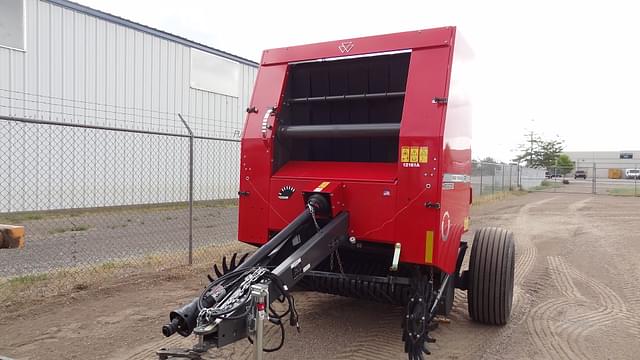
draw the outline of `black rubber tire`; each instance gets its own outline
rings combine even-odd
[[[470,257],[468,299],[468,311],[471,318],[480,323],[494,325],[503,325],[508,322],[511,313],[513,294],[515,258],[515,245],[512,233],[504,229],[491,227],[478,230],[475,234]]]

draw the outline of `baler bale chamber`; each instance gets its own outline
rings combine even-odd
[[[275,276],[253,281],[267,283],[277,296],[290,296],[287,289],[297,286],[312,290],[404,305],[403,337],[410,360],[421,358],[431,340],[428,332],[437,325],[433,320],[436,313],[447,315],[452,307],[455,289],[467,290],[470,318],[482,323],[503,325],[509,318],[513,288],[514,244],[511,232],[493,227],[476,231],[467,271],[460,269],[468,246],[461,236],[468,231],[471,200],[471,143],[470,102],[464,91],[464,75],[472,54],[456,36],[456,27],[447,27],[268,50],[264,51],[242,137],[238,240],[261,248],[238,266],[236,259],[216,272],[224,289],[225,275],[242,273],[246,278],[262,267]],[[201,320],[204,311],[225,299],[204,295],[191,313],[199,312],[196,334],[203,334]],[[187,320],[181,313],[172,317],[176,328],[188,329]],[[218,324],[225,324],[224,315],[217,316]]]

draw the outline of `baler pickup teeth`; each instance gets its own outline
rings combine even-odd
[[[238,259],[237,257],[238,253],[234,253],[231,257],[230,261],[227,263],[227,257],[223,256],[221,264],[222,270],[218,267],[218,263],[213,265],[213,271],[218,279],[225,274],[235,270],[242,264],[243,264],[248,257],[249,253],[245,253]],[[215,279],[208,275],[209,280],[212,281]]]

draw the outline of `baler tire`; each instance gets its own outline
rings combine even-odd
[[[492,325],[503,325],[508,322],[511,313],[513,294],[515,255],[515,245],[512,232],[499,228],[492,227],[479,229],[475,234],[470,257],[468,299],[468,311],[472,320],[480,323]]]

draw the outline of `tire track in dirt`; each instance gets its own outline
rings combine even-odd
[[[527,322],[528,328],[533,336],[533,343],[548,356],[553,357],[555,353],[560,353],[569,358],[590,358],[589,354],[585,352],[584,340],[587,333],[604,326],[627,314],[625,305],[621,298],[609,288],[598,281],[585,275],[565,262],[564,258],[557,256],[551,256],[547,259],[554,283],[564,297],[551,299],[538,305],[530,312]],[[580,293],[574,283],[573,279],[579,280],[592,290],[596,295],[597,300],[588,299]],[[590,306],[590,311],[569,317],[560,321],[562,313],[574,309],[581,309]]]
[[[598,300],[598,307],[589,312],[571,317],[564,323],[558,326],[558,331],[566,334],[568,341],[577,352],[580,349],[584,349],[583,345],[585,336],[589,332],[613,322],[626,317],[627,312],[626,307],[618,295],[609,288],[598,281],[586,276],[570,266],[569,271],[572,276],[583,283],[596,293]]]
[[[367,330],[364,335],[359,338],[335,357],[336,360],[387,360],[400,357],[404,352],[403,344],[401,341],[401,336],[390,335],[391,329],[397,329],[402,315],[402,309],[395,307],[392,311],[381,313],[375,327]]]
[[[553,257],[547,257],[548,267],[553,278],[553,282],[560,291],[563,297],[559,298],[554,298],[543,302],[534,307],[527,316],[527,327],[532,336],[532,340],[537,349],[541,351],[548,357],[552,358],[560,354],[565,358],[588,358],[582,351],[580,347],[576,347],[573,343],[576,339],[571,339],[567,333],[560,328],[562,324],[557,324],[560,320],[560,315],[567,309],[576,304],[576,299],[584,299],[577,289],[568,275],[568,270],[565,262],[559,257],[551,256]]]
[[[556,311],[561,307],[569,306],[573,303],[565,298],[558,298],[546,301],[534,307],[529,313],[527,320],[527,328],[532,336],[531,339],[536,348],[540,350],[549,358],[556,358],[559,354],[563,358],[571,359],[580,358],[569,345],[564,337],[554,331],[552,326],[556,318]]]
[[[548,256],[547,260],[549,264],[549,269],[553,280],[556,286],[561,292],[565,297],[572,298],[582,298],[582,296],[572,281],[569,276],[569,270],[566,264],[563,259],[557,256]]]
[[[637,287],[640,282],[640,267],[633,256],[631,258],[629,253],[621,250],[627,250],[624,247],[612,245],[603,248],[616,259],[618,266],[624,270],[622,275],[631,278],[623,281],[621,286],[626,300],[626,304],[615,292],[607,288],[611,293],[618,307],[626,309],[621,314],[622,320],[627,326],[629,331],[637,337],[640,337],[640,292]],[[572,215],[580,225],[588,229],[587,231],[602,238],[610,238],[610,234],[604,232],[603,227],[595,225],[599,222],[605,226],[611,226],[610,222],[612,217],[615,221],[620,221],[628,213],[624,211],[620,212],[615,212],[607,211],[606,221],[604,223],[602,215],[597,212],[587,210],[583,212],[583,209],[592,198],[588,198],[578,203],[578,206],[572,207]],[[627,310],[627,305],[632,310]]]

